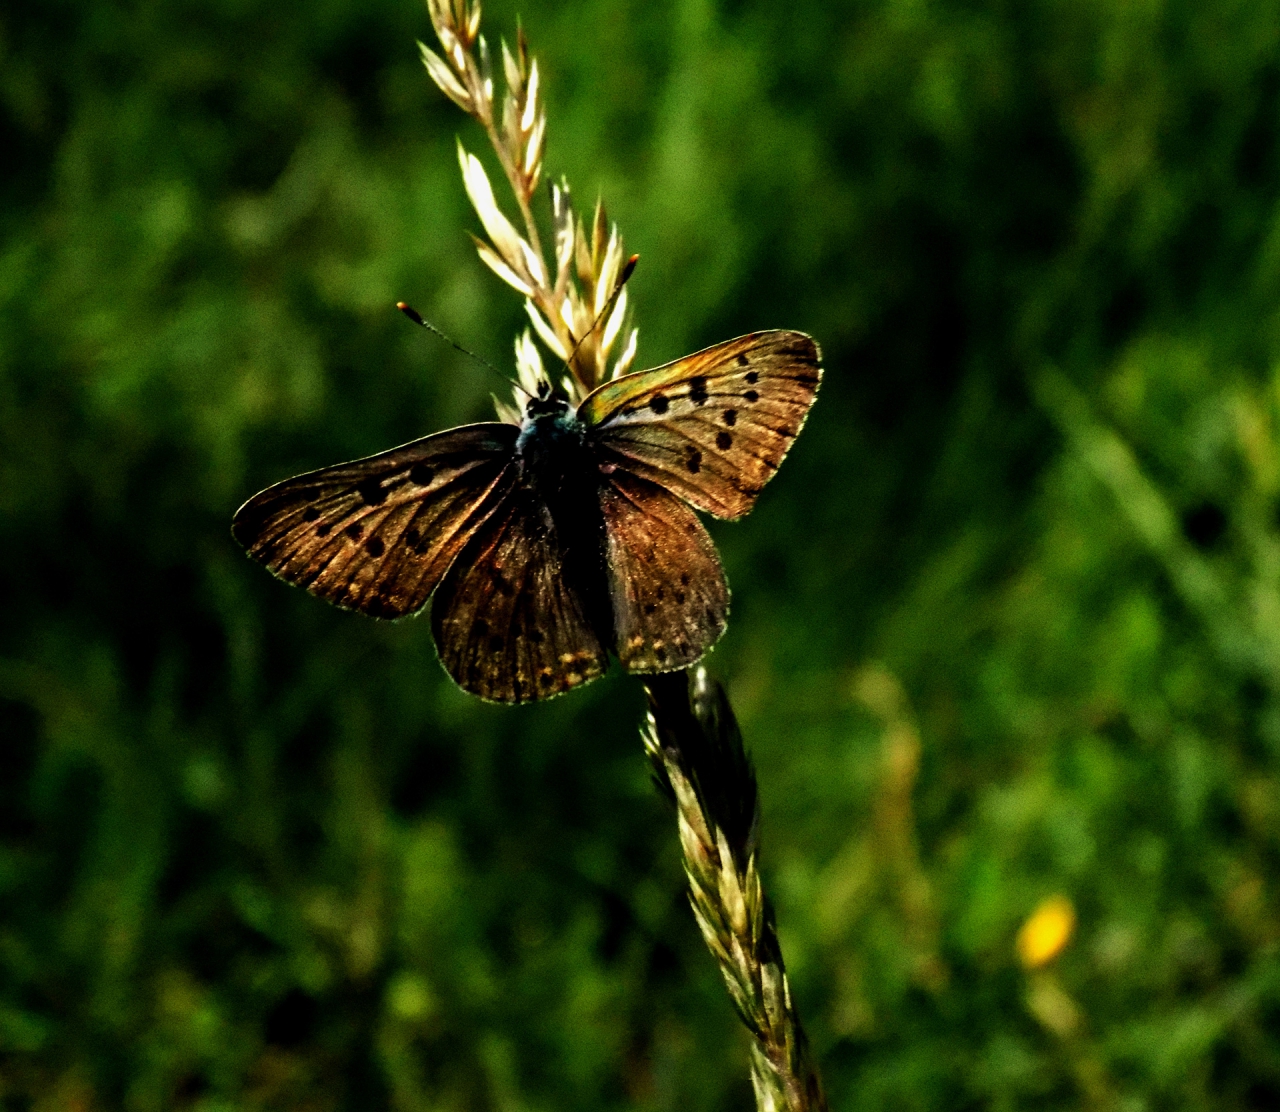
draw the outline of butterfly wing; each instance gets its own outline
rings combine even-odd
[[[790,331],[769,331],[736,338],[652,370],[641,371],[604,384],[587,397],[578,410],[606,467],[611,462],[670,490],[698,508],[721,518],[738,518],[750,510],[760,490],[773,475],[802,426],[821,378],[820,351],[810,336]]]
[[[519,429],[509,424],[485,423],[448,430],[368,458],[311,472],[274,485],[251,498],[236,512],[231,531],[251,556],[265,564],[274,574],[335,604],[381,618],[397,618],[422,608],[470,537],[499,504],[514,480],[513,458]]]
[[[587,617],[585,603],[564,568],[564,552],[547,504],[530,489],[517,485],[477,532],[448,573],[432,606],[433,631],[440,659],[453,679],[467,691],[494,702],[524,702],[556,695],[600,675],[607,666],[606,651]]]
[[[617,469],[601,490],[617,653],[624,667],[633,672],[664,672],[695,664],[718,639],[726,627],[729,592],[714,544],[692,510],[661,486]]]

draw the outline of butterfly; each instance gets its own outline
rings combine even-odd
[[[478,423],[443,431],[376,455],[290,478],[253,496],[234,515],[232,535],[275,575],[341,607],[388,620],[415,614],[432,599],[432,632],[443,667],[461,687],[489,701],[525,702],[557,695],[603,674],[611,650],[630,673],[666,672],[691,666],[718,640],[726,626],[730,592],[714,544],[693,510],[733,520],[749,512],[802,427],[821,380],[820,352],[804,333],[777,330],[745,335],[669,363],[603,383],[576,406],[546,388],[526,403],[521,423]]]

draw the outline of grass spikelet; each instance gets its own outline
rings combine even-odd
[[[573,209],[567,182],[552,183],[549,191],[554,242],[550,265],[533,212],[535,194],[542,178],[546,133],[546,115],[537,60],[531,56],[523,30],[518,33],[514,50],[504,41],[499,45],[505,91],[498,100],[489,49],[479,30],[481,7],[466,0],[430,0],[427,7],[442,50],[440,54],[419,42],[420,56],[429,75],[442,92],[483,126],[500,163],[520,215],[521,230],[501,210],[482,162],[459,144],[459,157],[465,188],[488,238],[473,237],[480,258],[495,274],[524,297],[535,335],[571,372],[562,384],[571,401],[578,401],[602,382],[629,371],[636,349],[636,330],[624,328],[628,300],[622,284],[630,271],[621,236],[598,202],[589,230]],[[610,362],[611,352],[624,335],[619,355]]]
[[[828,1107],[791,995],[770,905],[760,883],[758,867],[758,797],[755,777],[725,691],[699,666],[693,670],[654,676],[646,680],[650,711],[642,735],[658,787],[676,807],[691,906],[705,942],[719,964],[732,1002],[751,1036],[752,1082],[760,1112],[810,1112]]]

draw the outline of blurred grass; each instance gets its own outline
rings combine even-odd
[[[801,327],[823,342],[828,379],[802,440],[749,519],[713,528],[736,592],[730,632],[710,663],[727,682],[761,772],[766,870],[796,991],[836,1109],[1259,1109],[1280,1102],[1280,719],[1277,632],[1280,627],[1280,5],[862,0],[849,4],[534,2],[520,6],[551,97],[549,162],[588,204],[599,191],[642,261],[633,282],[644,366],[755,327]],[[480,143],[420,71],[412,41],[429,33],[425,11],[399,0],[286,8],[245,0],[49,3],[0,14],[0,591],[0,1108],[9,1109],[732,1108],[748,1106],[745,1044],[685,907],[672,822],[645,781],[637,686],[617,676],[540,708],[490,708],[451,688],[422,621],[385,626],[327,608],[248,565],[227,534],[233,508],[268,481],[487,415],[485,373],[405,324],[390,307],[400,297],[503,366],[520,310],[471,254],[453,137]],[[1017,964],[1017,928],[1051,895],[1073,901],[1077,935],[1039,981]],[[517,7],[494,0],[488,27],[513,34]]]

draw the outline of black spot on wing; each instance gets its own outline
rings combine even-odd
[[[733,427],[736,423],[737,414],[735,409],[728,409],[723,412],[722,418],[726,426]]]
[[[750,361],[744,353],[739,353],[736,358],[737,364],[741,366],[748,366]]]
[[[308,523],[316,521],[320,515],[320,511],[314,506],[307,506],[304,510],[302,516],[303,520]]]
[[[363,526],[359,523],[352,523],[346,527],[344,531],[351,540],[359,540],[363,532]]]
[[[744,377],[749,384],[754,384],[758,382],[759,374],[753,370],[746,373]]]
[[[699,406],[705,404],[708,396],[706,378],[702,376],[695,376],[689,380],[689,399]]]
[[[326,522],[317,526],[315,531],[317,536],[324,537],[330,533],[332,528],[332,523]]]
[[[686,466],[689,472],[695,474],[701,471],[702,455],[700,451],[696,449],[691,449],[686,460]]]
[[[758,401],[759,395],[757,391],[753,390],[749,390],[745,392],[743,396],[748,403],[754,403]]]
[[[357,490],[366,505],[378,505],[385,501],[387,495],[381,484],[380,478],[370,477],[357,484]]]
[[[722,431],[717,434],[716,441],[717,447],[724,452],[730,449],[733,441],[731,435],[726,432]]]
[[[359,606],[362,611],[372,617],[384,619],[392,619],[400,616],[400,610],[389,600],[379,595],[375,595],[364,600]]]
[[[431,468],[422,462],[417,462],[410,468],[409,475],[409,481],[414,484],[420,486],[426,486],[430,484],[432,475]]]
[[[369,539],[366,545],[366,549],[371,556],[375,558],[381,557],[385,550],[384,542],[380,538],[375,536]]]
[[[669,401],[664,395],[656,394],[650,399],[648,404],[650,409],[656,414],[661,415],[667,412],[669,405]]]

